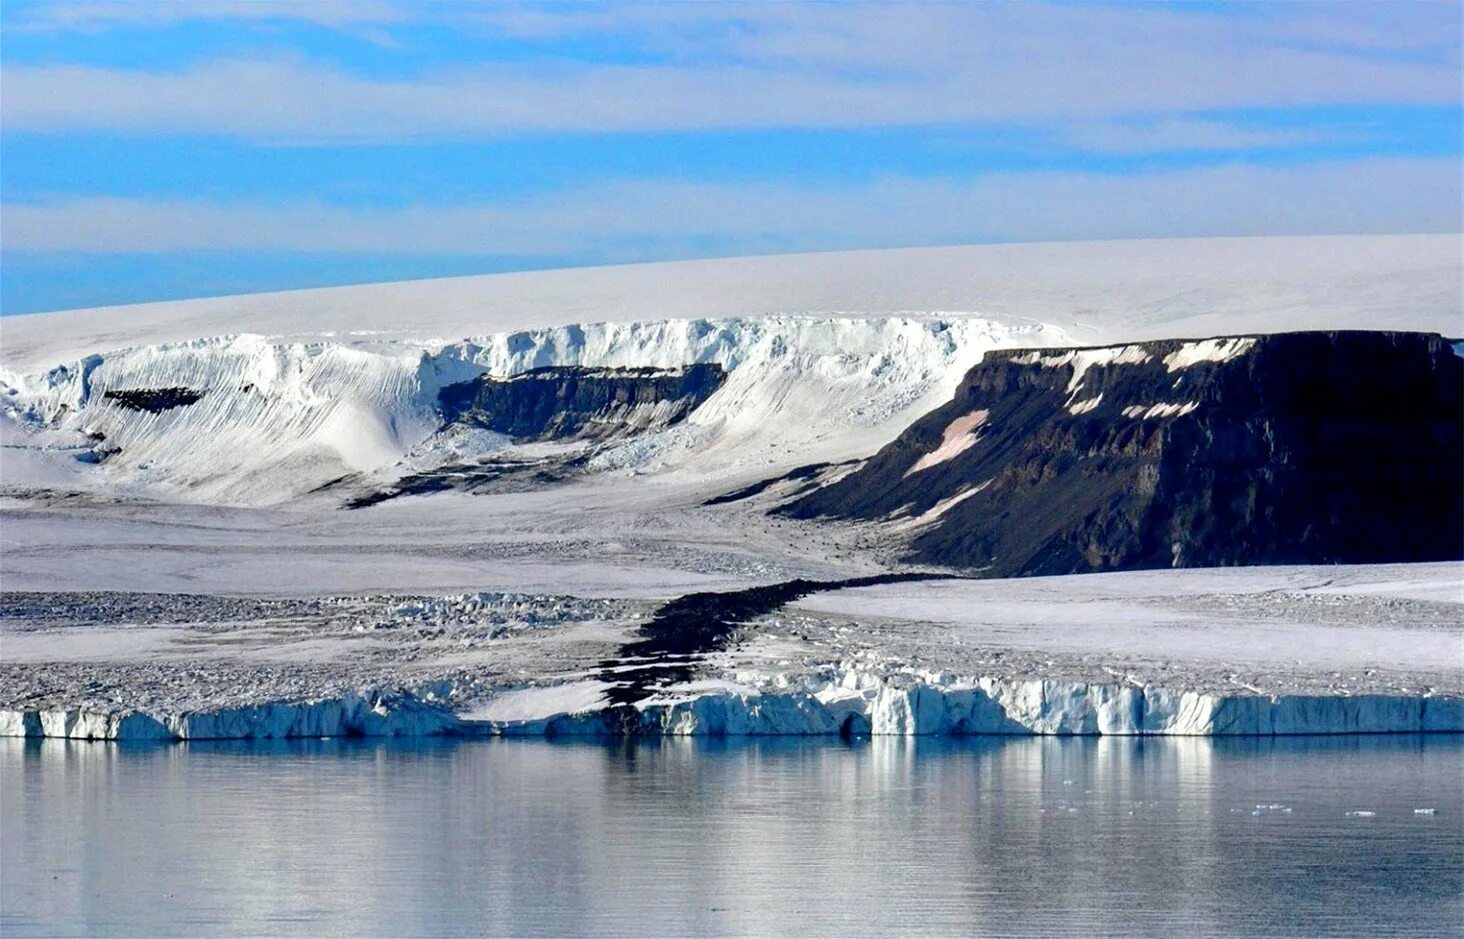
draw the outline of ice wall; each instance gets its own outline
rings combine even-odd
[[[617,733],[687,736],[756,735],[1171,735],[1188,736],[1450,732],[1464,732],[1464,698],[1444,695],[1249,695],[1043,680],[981,679],[973,683],[922,682],[899,687],[863,675],[818,688],[768,692],[733,690],[647,700],[626,711],[575,705],[557,711],[546,689],[533,689],[537,699],[547,703],[542,716],[496,721],[458,716],[447,701],[403,692],[373,693],[308,702],[263,704],[176,713],[72,709],[0,710],[0,736],[117,740],[210,739],[458,734],[462,735],[599,736]],[[580,697],[567,689],[565,703]]]
[[[816,691],[767,692],[721,692],[639,706],[638,732],[655,735],[793,735],[847,733],[900,736],[988,734],[1011,735],[1239,735],[1464,732],[1464,698],[1444,696],[1360,695],[1238,695],[1144,687],[1054,681],[983,679],[971,685],[914,684],[906,687],[830,685]],[[604,720],[594,714],[559,714],[539,720],[497,723],[495,733],[573,735],[604,733]]]
[[[83,707],[28,710],[0,709],[0,736],[116,740],[237,739],[362,736],[420,736],[450,733],[459,729],[459,720],[444,705],[401,692],[368,694],[301,702],[278,702],[219,707],[179,712],[155,712],[139,710],[96,710]]]

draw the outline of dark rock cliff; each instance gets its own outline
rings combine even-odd
[[[858,471],[776,510],[794,516],[893,520],[908,534],[911,560],[984,570],[997,576],[1246,564],[1398,562],[1464,558],[1464,361],[1437,335],[1391,332],[1307,332],[1195,342],[1173,340],[1087,350],[1010,350],[991,353],[967,374],[953,401],[918,421]]]
[[[522,440],[599,439],[675,424],[685,418],[720,386],[726,375],[718,364],[694,364],[683,369],[627,368],[544,367],[507,378],[483,377],[445,387],[438,398],[445,419],[487,428]]]

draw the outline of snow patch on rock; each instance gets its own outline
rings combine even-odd
[[[1146,407],[1142,405],[1136,405],[1125,407],[1121,413],[1126,417],[1137,419],[1151,419],[1183,416],[1195,410],[1198,406],[1198,402],[1192,401],[1180,403],[1159,403]]]
[[[980,438],[980,432],[989,415],[989,411],[983,409],[954,419],[945,429],[941,442],[936,449],[926,454],[916,461],[904,475],[908,476],[941,463],[948,461],[973,446]]]
[[[1066,390],[1071,394],[1079,390],[1087,371],[1096,366],[1142,364],[1150,360],[1150,354],[1142,345],[1122,345],[1098,348],[1076,349],[1058,354],[1045,354],[1039,351],[1031,352],[1012,360],[1019,364],[1036,365],[1051,368],[1070,366],[1073,373]]]
[[[1253,337],[1232,337],[1230,338],[1217,338],[1185,343],[1178,349],[1165,357],[1163,361],[1167,369],[1171,373],[1203,363],[1218,363],[1227,361],[1247,352],[1255,345],[1256,341]]]
[[[1094,397],[1073,403],[1068,406],[1068,412],[1074,416],[1090,412],[1096,409],[1101,402],[1104,394],[1100,394]]]

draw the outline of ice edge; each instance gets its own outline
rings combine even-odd
[[[0,709],[0,736],[106,740],[173,740],[461,735],[571,736],[914,735],[1090,735],[1263,736],[1301,734],[1464,732],[1464,697],[1441,695],[1233,695],[1146,687],[1039,680],[982,679],[970,686],[950,687],[932,684],[854,688],[831,684],[819,690],[766,693],[717,692],[673,700],[650,700],[629,708],[557,713],[534,719],[503,721],[465,719],[442,701],[425,700],[405,691],[292,703],[283,702],[164,714],[130,709],[103,711],[84,708]]]

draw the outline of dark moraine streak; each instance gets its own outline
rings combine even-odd
[[[909,544],[910,559],[1002,576],[1059,574],[1111,570],[1252,564],[1413,562],[1464,558],[1464,362],[1438,334],[1338,331],[1244,337],[1243,352],[1182,367],[1170,358],[1189,346],[1178,340],[1131,344],[1117,363],[1092,364],[1079,378],[1064,349],[995,351],[968,372],[953,401],[923,418],[851,475],[775,509],[796,518],[906,519],[932,513]]]
[[[820,476],[832,470],[859,462],[855,460],[837,463],[822,462],[800,466],[781,475],[762,480],[737,490],[715,496],[704,501],[701,505],[709,507],[733,503],[755,497],[782,483],[796,484],[794,491],[784,496],[800,494],[820,484]]]
[[[756,618],[772,612],[786,604],[818,592],[921,580],[951,579],[953,575],[924,573],[896,573],[830,581],[802,579],[734,591],[692,593],[669,601],[656,611],[652,619],[637,630],[635,639],[621,646],[616,656],[600,663],[599,679],[612,685],[605,695],[610,705],[603,714],[611,732],[633,735],[639,731],[639,712],[631,706],[654,693],[658,688],[688,681],[694,676],[700,657],[723,648],[736,630]]]
[[[391,486],[366,492],[347,500],[342,506],[347,509],[367,508],[399,497],[453,491],[480,494],[533,491],[564,482],[581,474],[589,459],[582,454],[530,460],[497,460],[489,458],[473,463],[450,464],[430,471],[404,475]]]
[[[183,387],[165,387],[167,388],[148,389],[109,390],[104,393],[104,398],[115,401],[123,407],[133,410],[157,413],[194,404],[203,397],[205,392]]]
[[[693,364],[682,369],[634,368],[596,368],[569,366],[539,368],[507,378],[482,377],[442,388],[438,400],[445,420],[482,427],[523,440],[596,439],[674,424],[684,419],[722,385],[726,374],[719,364]]]

